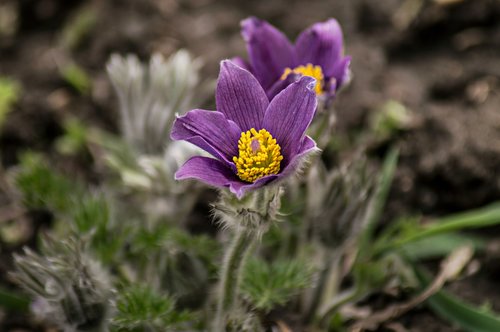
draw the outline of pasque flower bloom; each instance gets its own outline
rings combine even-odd
[[[313,117],[317,103],[314,90],[315,82],[313,78],[305,76],[287,87],[270,102],[265,92],[255,77],[248,71],[227,60],[222,61],[216,92],[217,111],[195,109],[176,119],[170,137],[175,140],[185,140],[205,150],[215,158],[196,156],[187,161],[177,172],[175,176],[178,180],[191,178],[200,180],[207,184],[218,187],[228,187],[239,199],[248,191],[256,189],[290,175],[294,172],[305,155],[316,149],[316,144],[305,132]]]
[[[239,57],[232,60],[240,66],[249,70],[254,74],[266,91],[267,95],[271,99],[278,93],[292,82],[296,81],[298,77],[306,75],[314,77],[318,82],[315,91],[320,98],[331,100],[340,87],[348,80],[351,57],[343,55],[343,38],[341,29],[336,19],[330,19],[324,22],[317,23],[302,32],[293,46],[285,35],[267,22],[254,17],[251,17],[242,21],[242,34],[246,42],[249,56],[249,63]]]

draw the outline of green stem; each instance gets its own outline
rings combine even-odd
[[[341,272],[342,255],[340,251],[336,251],[332,260],[329,274],[325,284],[319,307],[321,307],[330,299],[334,298],[338,295],[339,289],[339,285],[341,281],[341,277],[342,271]]]
[[[327,319],[329,318],[331,314],[335,312],[346,303],[352,302],[366,295],[359,286],[352,289],[348,290],[334,298],[331,302],[326,304],[323,308],[321,308],[319,313],[320,319],[320,324],[323,325],[327,323]]]
[[[323,259],[325,263],[324,264],[320,272],[317,284],[314,289],[311,301],[307,312],[304,319],[306,323],[311,322],[315,315],[318,307],[321,301],[324,296],[325,288],[330,278],[330,276],[333,267],[335,270],[335,257],[332,253],[327,251]]]
[[[379,178],[377,188],[372,201],[370,203],[365,229],[363,231],[359,242],[358,259],[361,258],[367,259],[373,256],[373,237],[375,229],[383,213],[386,201],[388,197],[397,164],[398,156],[398,149],[391,149],[385,159],[381,175]]]
[[[222,272],[223,273],[220,286],[220,294],[214,328],[214,332],[218,332],[225,331],[226,314],[234,303],[237,295],[239,283],[241,275],[241,269],[244,264],[245,259],[256,238],[256,233],[243,227],[238,227],[231,246],[225,257]]]

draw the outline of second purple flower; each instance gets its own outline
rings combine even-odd
[[[312,76],[318,81],[315,92],[322,99],[328,101],[332,100],[336,93],[349,77],[349,65],[352,57],[343,55],[343,38],[341,29],[336,19],[330,19],[324,22],[317,23],[302,32],[293,46],[283,33],[267,22],[254,17],[251,17],[242,21],[242,34],[246,42],[249,55],[249,63],[240,58],[232,59],[235,63],[249,70],[254,74],[266,91],[270,100],[278,93],[301,76]]]

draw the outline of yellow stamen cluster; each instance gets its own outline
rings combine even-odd
[[[322,88],[324,77],[321,67],[317,65],[315,66],[309,63],[305,66],[302,65],[295,68],[294,69],[288,68],[285,69],[280,79],[283,80],[287,78],[291,73],[306,76],[312,77],[316,79],[317,83],[315,87],[315,91],[318,96],[322,94],[323,92]]]
[[[283,159],[281,152],[281,148],[276,141],[268,131],[264,129],[258,131],[254,128],[242,133],[238,142],[239,156],[234,156],[233,161],[236,166],[238,176],[241,180],[252,183],[258,179],[271,174],[277,174],[280,169],[280,164]]]

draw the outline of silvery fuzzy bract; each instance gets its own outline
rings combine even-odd
[[[321,163],[317,163],[310,171],[307,183],[308,187],[307,204],[308,218],[312,219],[314,232],[324,245],[335,248],[343,246],[347,241],[352,240],[357,236],[365,225],[366,213],[373,195],[375,186],[374,176],[370,172],[365,159],[356,159],[351,162],[344,164],[339,168],[332,171],[326,171]]]
[[[157,155],[162,153],[169,140],[169,129],[176,113],[183,113],[193,107],[194,98],[200,98],[199,89],[199,70],[202,62],[194,59],[186,50],[180,50],[168,59],[159,54],[153,55],[148,64],[142,64],[135,55],[129,55],[125,57],[118,55],[112,55],[107,65],[107,72],[112,82],[119,99],[121,127],[122,133],[128,143],[139,153]]]
[[[107,320],[110,310],[111,287],[107,275],[97,262],[88,256],[84,249],[83,243],[73,239],[59,243],[50,242],[42,255],[37,254],[29,249],[25,249],[24,255],[15,255],[16,272],[12,275],[26,291],[31,294],[34,298],[31,308],[34,314],[41,319],[56,325],[61,329],[68,332],[75,331],[105,331],[107,326]]]
[[[202,62],[194,58],[185,50],[180,50],[167,59],[159,54],[154,54],[148,63],[144,64],[134,55],[127,56],[113,55],[108,62],[107,70],[119,100],[121,129],[125,144],[117,140],[113,146],[108,143],[112,140],[105,137],[98,142],[106,149],[106,160],[109,166],[118,171],[124,184],[128,187],[141,192],[143,191],[163,195],[168,194],[173,199],[145,203],[147,209],[180,215],[187,211],[197,196],[191,194],[189,199],[176,200],[175,195],[182,195],[185,191],[186,185],[176,183],[173,176],[176,170],[188,159],[194,155],[200,153],[200,149],[184,142],[172,142],[169,137],[169,132],[176,114],[181,114],[194,107],[194,103],[201,103],[206,97],[205,89],[208,81],[200,84],[199,71]]]

